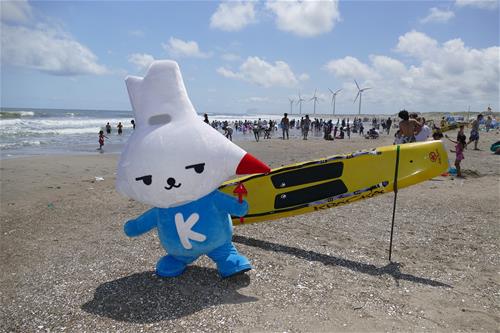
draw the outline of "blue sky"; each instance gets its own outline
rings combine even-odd
[[[489,105],[498,111],[500,74],[499,1],[456,0],[452,1],[343,1],[165,2],[112,1],[102,2],[74,1],[1,1],[1,107],[131,110],[123,79],[128,75],[143,75],[152,59],[174,59],[179,63],[190,98],[199,113],[277,113],[290,112],[289,98],[294,99],[293,113],[298,113],[298,92],[307,101],[302,104],[302,113],[313,113],[313,103],[309,101],[316,89],[319,99],[316,113],[332,113],[330,90],[342,89],[336,97],[336,113],[357,114],[359,104],[353,102],[357,92],[354,79],[363,87],[372,88],[363,93],[362,113],[395,113],[402,108],[418,112],[466,110],[469,105],[473,111],[483,110]]]

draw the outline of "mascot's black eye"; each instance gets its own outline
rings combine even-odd
[[[197,164],[191,165],[184,167],[187,169],[191,169],[192,167],[195,171],[195,172],[199,174],[203,172],[204,171],[205,163],[201,163]]]
[[[148,175],[144,176],[135,178],[136,181],[144,181],[142,182],[146,185],[151,185],[152,181],[152,175]]]

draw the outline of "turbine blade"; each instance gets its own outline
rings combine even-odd
[[[363,88],[362,91],[368,90],[369,89],[373,89],[371,88],[367,87],[369,88]]]
[[[360,89],[360,88],[356,80],[354,80],[355,83],[358,89],[359,91]]]
[[[339,89],[334,93],[337,94],[343,89]]]
[[[356,96],[355,101],[354,99],[353,104],[355,103],[357,99],[360,94],[359,90],[358,93]]]
[[[331,93],[334,94],[334,92],[329,88],[328,88]]]

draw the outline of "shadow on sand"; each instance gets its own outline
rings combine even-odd
[[[344,267],[354,271],[375,276],[388,275],[393,277],[398,285],[400,280],[404,280],[416,283],[428,285],[435,287],[440,287],[453,288],[450,285],[437,281],[408,274],[402,273],[400,270],[400,264],[392,262],[385,266],[381,267],[377,267],[373,265],[350,260],[328,255],[322,254],[312,251],[308,251],[298,248],[283,245],[243,236],[235,235],[233,237],[233,242],[243,244],[248,246],[257,247],[267,251],[282,252],[303,259],[310,261],[317,261],[327,265]]]
[[[139,273],[101,284],[96,290],[93,299],[80,307],[86,312],[120,321],[139,323],[151,323],[166,320],[180,318],[211,306],[222,304],[236,304],[256,301],[256,298],[239,294],[237,290],[250,284],[250,279],[248,275],[244,274],[225,279],[221,279],[216,270],[197,266],[189,266],[185,273],[175,278],[160,278],[152,271]]]

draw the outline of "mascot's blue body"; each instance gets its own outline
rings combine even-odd
[[[140,235],[156,227],[162,244],[168,254],[160,259],[157,264],[156,271],[161,276],[176,276],[182,273],[187,265],[194,261],[201,255],[206,254],[215,262],[222,277],[227,277],[251,269],[251,266],[247,258],[239,254],[231,241],[232,237],[232,224],[228,214],[236,216],[242,216],[246,214],[248,207],[246,202],[239,203],[238,200],[216,190],[203,198],[184,205],[170,208],[152,208],[136,219],[128,221],[124,228],[126,234],[131,237]]]
[[[136,129],[127,143],[120,160],[117,176],[117,189],[123,194],[155,207],[125,224],[124,231],[130,237],[138,236],[156,227],[162,244],[168,254],[158,261],[156,271],[159,276],[172,277],[183,273],[187,265],[206,253],[215,262],[222,277],[228,277],[249,270],[251,266],[247,258],[239,254],[232,243],[232,226],[230,215],[244,216],[248,209],[247,203],[217,191],[221,183],[232,175],[268,172],[270,168],[226,139],[222,134],[203,122],[194,110],[186,92],[178,66],[174,61],[155,61],[144,78],[128,77],[126,81],[129,94],[136,118]]]

